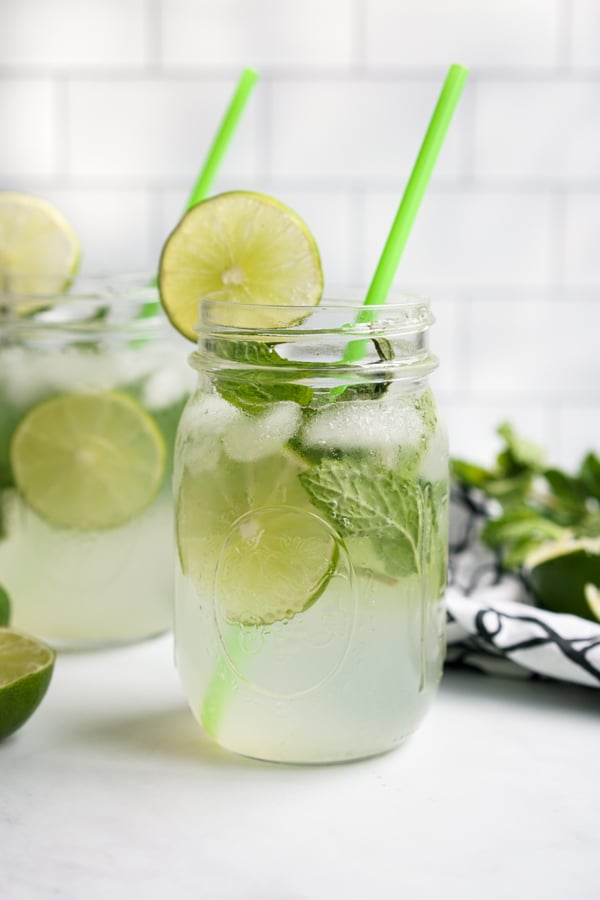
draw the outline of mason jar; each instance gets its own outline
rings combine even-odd
[[[447,571],[448,455],[446,434],[427,379],[438,363],[428,348],[428,332],[433,320],[427,300],[405,296],[365,313],[356,302],[323,300],[309,315],[304,308],[233,304],[216,295],[201,300],[197,347],[190,360],[198,381],[181,417],[177,438],[174,480],[178,558],[175,628],[176,662],[191,709],[208,734],[223,747],[250,757],[289,763],[324,763],[366,757],[398,746],[418,725],[433,700],[441,674],[445,647],[444,591]]]
[[[165,632],[172,624],[174,546],[171,483],[173,449],[177,422],[192,383],[181,343],[160,312],[157,290],[139,275],[76,282],[64,293],[34,296],[16,293],[14,276],[11,289],[0,293],[0,584],[11,596],[12,626],[40,636],[59,648],[93,647],[138,640]]]

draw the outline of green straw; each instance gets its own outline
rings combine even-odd
[[[436,162],[469,73],[465,67],[455,64],[450,67],[420,149],[389,234],[364,301],[364,307],[358,318],[359,322],[373,321],[374,315],[369,313],[368,307],[380,305],[385,303],[415,219],[430,180]],[[348,343],[343,359],[344,363],[356,362],[363,358],[367,342],[363,339]]]
[[[209,195],[221,164],[250,96],[259,77],[257,72],[249,67],[242,72],[233,95],[221,121],[210,148],[184,209],[184,214],[196,205],[206,199]],[[141,312],[141,318],[145,318],[155,315],[160,308],[160,302],[153,301],[145,305]],[[158,285],[156,276],[152,282],[152,286]]]
[[[226,151],[232,138],[253,89],[258,79],[258,74],[254,69],[246,68],[242,72],[235,91],[221,122],[202,168],[186,205],[185,212],[205,199],[209,195]]]

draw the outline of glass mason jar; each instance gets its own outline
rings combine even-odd
[[[42,637],[60,648],[98,646],[141,639],[166,631],[172,624],[173,513],[171,491],[172,456],[177,422],[193,381],[181,346],[159,309],[156,290],[140,277],[120,277],[73,284],[67,292],[43,296],[19,295],[13,288],[0,293],[0,582],[11,598],[13,626]]]
[[[179,422],[174,479],[179,570],[177,575],[175,629],[177,665],[192,711],[205,729],[221,746],[250,757],[290,763],[322,763],[370,756],[397,746],[416,728],[432,701],[441,675],[445,646],[444,592],[447,566],[448,467],[447,438],[426,379],[438,363],[427,348],[427,332],[433,320],[427,301],[409,296],[362,314],[356,303],[323,301],[316,309],[233,305],[214,296],[201,300],[197,350],[190,358],[199,380]]]

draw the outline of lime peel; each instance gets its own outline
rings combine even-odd
[[[38,707],[46,693],[52,677],[56,655],[54,650],[35,638],[17,631],[0,627],[0,740],[12,734],[24,724]]]
[[[540,605],[545,608],[555,612],[572,614],[596,621],[600,619],[600,539],[592,538],[570,538],[563,541],[547,543],[529,556],[525,565],[525,574]]]

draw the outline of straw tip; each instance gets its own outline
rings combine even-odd
[[[450,67],[449,71],[452,75],[457,77],[460,76],[466,79],[469,74],[469,68],[457,63],[453,63]]]
[[[242,74],[242,78],[253,83],[257,81],[259,77],[259,72],[252,67],[244,67]]]

